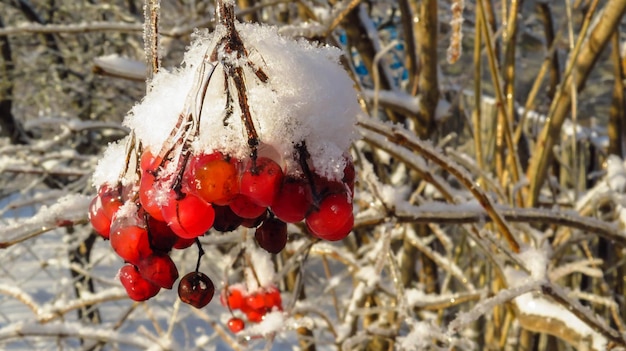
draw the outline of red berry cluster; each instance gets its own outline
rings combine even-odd
[[[249,322],[256,323],[261,322],[266,314],[276,309],[282,312],[282,301],[280,291],[274,286],[262,288],[254,292],[249,293],[237,286],[232,286],[223,292],[220,299],[222,304],[230,309],[233,316],[228,322],[229,328],[234,334],[244,329],[246,323],[240,318],[233,315],[235,311],[240,310],[246,317]]]

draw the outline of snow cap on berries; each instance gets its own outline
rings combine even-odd
[[[311,163],[316,173],[331,179],[340,179],[346,162],[345,155],[356,134],[354,128],[357,115],[361,113],[353,83],[339,63],[340,49],[324,46],[315,46],[305,41],[296,41],[280,36],[275,28],[254,24],[238,24],[237,28],[249,55],[250,65],[244,57],[238,65],[243,66],[249,107],[263,149],[276,157],[287,173],[296,172],[298,162],[294,158],[294,147],[304,141],[311,156]],[[140,104],[136,105],[125,119],[124,124],[134,130],[146,148],[159,150],[170,133],[183,110],[194,83],[194,78],[202,62],[210,57],[224,30],[218,26],[215,32],[208,34],[197,33],[194,41],[185,55],[184,66],[171,71],[162,70],[154,77],[150,91]],[[249,153],[247,134],[242,121],[235,84],[230,80],[233,114],[225,120],[226,95],[224,70],[221,64],[211,63],[205,66],[204,75],[212,75],[202,106],[199,137],[192,143],[196,153],[218,151],[243,160]],[[255,68],[263,71],[269,78],[263,83],[254,72]]]

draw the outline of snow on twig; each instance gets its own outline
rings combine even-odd
[[[87,211],[91,198],[85,195],[73,194],[59,198],[55,204],[48,206],[42,206],[34,216],[24,219],[12,220],[0,225],[0,232],[9,233],[0,243],[0,248],[5,248],[62,226],[88,223]]]

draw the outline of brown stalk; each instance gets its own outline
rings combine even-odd
[[[438,23],[438,6],[436,0],[423,0],[419,2],[418,15],[419,21],[414,22],[414,30],[416,37],[420,38],[417,45],[420,72],[417,83],[419,88],[420,98],[419,108],[420,124],[416,126],[416,133],[420,138],[427,139],[433,132],[435,125],[435,112],[439,99],[440,95],[438,79],[438,60],[437,45]]]
[[[620,53],[620,45],[619,34],[616,30],[612,36],[611,40],[612,46],[612,51],[611,58],[614,69],[614,85],[612,102],[609,114],[608,134],[609,140],[608,154],[614,154],[623,157],[625,150],[625,142],[624,137],[626,126],[626,104],[624,78],[626,77],[622,69]]]
[[[486,170],[484,162],[482,132],[482,59],[482,44],[483,40],[480,28],[485,20],[482,16],[481,12],[476,13],[475,33],[473,59],[474,63],[474,110],[472,111],[472,115],[474,147],[474,151],[478,167],[482,170]],[[478,176],[478,181],[481,186],[485,186],[485,182],[482,176]]]
[[[622,0],[609,0],[605,5],[600,18],[587,38],[587,33],[594,13],[593,8],[588,12],[580,32],[579,38],[565,72],[564,79],[558,90],[549,111],[547,123],[543,128],[533,150],[527,174],[530,184],[527,190],[526,207],[533,207],[537,203],[541,186],[546,178],[548,171],[548,167],[554,158],[553,149],[559,140],[562,125],[572,106],[572,96],[569,88],[573,83],[578,90],[582,89],[587,77],[593,68],[601,53],[618,25],[626,10],[626,2]]]
[[[504,103],[505,101],[501,86],[501,80],[497,64],[494,48],[494,43],[492,34],[486,22],[483,20],[482,32],[485,40],[487,52],[487,57],[495,91],[497,108],[502,115],[506,117],[501,119],[505,142],[509,151],[508,153],[507,164],[511,170],[513,182],[516,183],[520,180],[520,165],[516,146],[513,144],[513,140],[510,122],[511,119],[507,115]],[[485,0],[479,0],[477,4],[483,18],[487,18],[486,10],[484,4]]]

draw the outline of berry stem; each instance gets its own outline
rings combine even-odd
[[[199,272],[200,262],[201,264],[201,258],[204,256],[205,252],[199,239],[197,237],[195,240],[196,245],[198,248],[198,256],[196,265],[195,272]]]
[[[312,200],[312,205],[315,209],[319,209],[319,204],[321,201],[321,195],[318,191],[315,184],[313,177],[313,173],[310,168],[308,162],[310,158],[310,154],[308,151],[305,141],[302,142],[295,146],[298,153],[298,160],[301,168],[305,175],[309,184],[311,190]]]

